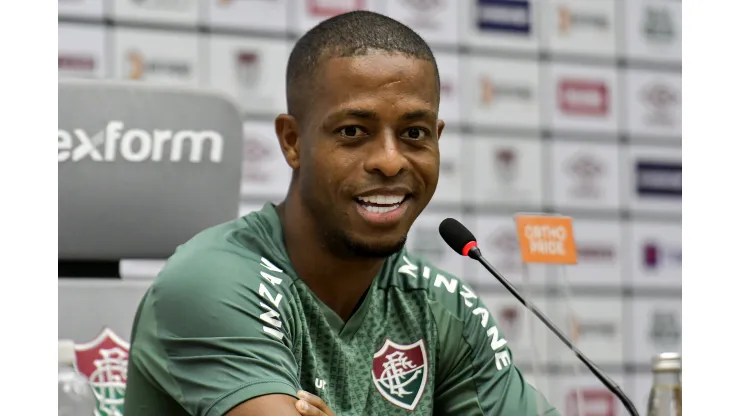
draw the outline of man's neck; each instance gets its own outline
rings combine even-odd
[[[332,254],[321,242],[322,237],[316,224],[300,202],[290,196],[276,208],[281,221],[286,249],[294,270],[320,300],[335,312],[345,322],[350,318],[383,264],[384,259],[345,259]]]

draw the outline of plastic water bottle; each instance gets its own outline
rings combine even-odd
[[[97,405],[97,401],[93,391],[86,377],[78,372],[75,368],[75,355],[74,342],[69,340],[60,340],[58,344],[58,416],[94,416]]]

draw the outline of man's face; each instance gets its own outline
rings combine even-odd
[[[436,82],[434,65],[426,61],[384,52],[371,52],[368,56],[327,59],[316,75],[317,92],[311,99],[301,126],[299,169],[297,177],[300,195],[326,237],[325,242],[332,251],[342,256],[386,257],[402,248],[411,225],[432,198],[438,182],[440,156],[438,143],[444,124],[437,116],[439,94]]]

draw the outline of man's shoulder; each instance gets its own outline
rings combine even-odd
[[[257,292],[261,290],[260,285],[266,283],[282,292],[293,281],[282,270],[282,256],[271,246],[271,242],[259,225],[259,211],[239,218],[205,229],[177,248],[176,252],[169,258],[153,284],[155,290],[167,288],[177,290],[177,288],[201,291],[231,293],[239,293],[245,290]]]
[[[429,301],[448,310],[452,314],[458,316],[466,310],[477,305],[477,296],[473,291],[470,285],[462,278],[437,266],[426,258],[404,250],[394,257],[389,274],[385,279],[386,285],[395,287],[402,291],[409,292],[424,291]]]

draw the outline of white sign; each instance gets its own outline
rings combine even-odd
[[[535,61],[528,61],[490,58],[486,57],[463,57],[464,67],[462,82],[464,110],[472,123],[483,126],[536,129],[540,127],[540,108],[541,104],[539,74],[539,64]]]
[[[285,88],[286,65],[290,51],[290,44],[283,40],[260,39],[231,36],[214,35],[209,38],[210,54],[208,62],[208,85],[220,90],[232,97],[243,112],[273,116],[287,111]]]
[[[459,72],[460,60],[458,55],[435,51],[434,54],[440,77],[440,95],[439,118],[445,121],[446,124],[459,124],[461,121],[462,84],[460,82],[460,70]]]
[[[497,215],[484,215],[473,217],[469,227],[475,231],[479,246],[489,262],[512,283],[518,285],[523,285],[525,281],[532,286],[544,286],[548,277],[547,266],[543,264],[529,264],[525,267],[522,263],[515,223],[513,216]],[[483,283],[500,287],[500,283],[484,268],[476,266],[470,274],[471,278],[475,278],[477,284]]]
[[[104,0],[58,0],[58,16],[71,17],[94,18],[102,19],[104,16]]]
[[[632,0],[624,2],[626,13],[624,20],[626,24],[626,55],[631,59],[656,61],[661,62],[680,62],[682,57],[682,2],[673,0]]]
[[[628,208],[636,211],[665,212],[680,213],[682,208],[682,165],[681,148],[667,147],[631,146],[621,149],[623,164],[622,194]]]
[[[334,16],[355,10],[370,10],[378,12],[383,12],[378,7],[378,0],[295,0],[294,8],[290,14],[293,20],[289,26],[298,31],[299,36],[303,34],[321,22]]]
[[[480,48],[504,49],[517,51],[536,52],[539,46],[540,14],[541,1],[531,0],[473,0],[469,1],[459,1],[461,17],[461,28],[462,40],[464,44]]]
[[[598,365],[623,365],[623,331],[622,300],[621,296],[609,297],[592,297],[578,296],[568,299],[561,295],[549,300],[549,315],[555,324],[562,329],[581,351]],[[549,333],[549,345],[557,363],[565,365],[580,362],[573,352],[553,334]]]
[[[444,241],[439,234],[439,224],[446,218],[454,218],[464,222],[461,211],[447,211],[443,212],[426,209],[421,213],[412,226],[408,234],[406,246],[408,251],[413,254],[423,257],[429,261],[435,266],[459,278],[463,278],[466,284],[471,280],[466,277],[470,273],[465,273],[466,264],[468,261],[450,248]]]
[[[631,136],[644,136],[667,139],[676,142],[680,142],[682,134],[682,78],[680,73],[666,73],[631,69],[626,74],[625,92],[628,102],[627,110],[628,122],[628,130]]]
[[[550,143],[552,151],[552,174],[548,176],[551,182],[547,188],[552,190],[552,202],[556,208],[569,209],[596,209],[616,211],[619,207],[620,188],[619,183],[619,152],[617,143],[589,143],[562,141],[555,140]]]
[[[107,76],[108,67],[106,56],[106,33],[105,28],[98,26],[78,25],[59,23],[58,28],[58,73],[60,77],[103,78]]]
[[[173,24],[194,26],[198,22],[199,0],[111,0],[112,14],[115,19],[139,22]]]
[[[410,27],[415,31],[431,45],[455,45],[458,41],[458,20],[459,0],[395,0],[387,2],[384,14]]]
[[[622,415],[623,405],[615,395],[610,391],[583,365],[579,365],[580,374],[549,375],[550,389],[548,398],[553,406],[559,411],[562,416],[618,416]],[[624,389],[624,376],[618,373],[608,372],[608,376],[618,385]],[[610,346],[610,349],[619,348],[622,346]],[[640,412],[647,407],[638,407]],[[600,364],[597,360],[596,365]]]
[[[629,224],[628,233],[628,248],[631,253],[631,264],[630,270],[631,284],[636,287],[669,287],[680,288],[682,279],[682,228],[680,223],[653,223],[642,221],[636,221]]]
[[[542,41],[547,50],[555,54],[578,54],[594,56],[615,57],[616,52],[617,38],[616,4],[614,0],[552,0],[544,3],[545,9],[543,26],[544,26]]]
[[[168,85],[198,86],[200,82],[200,76],[197,35],[193,33],[176,33],[139,29],[117,28],[113,33],[115,49],[114,77],[121,79],[142,81]]]
[[[479,292],[480,298],[494,319],[502,337],[506,339],[515,356],[517,365],[522,365],[529,367],[536,363],[544,367],[548,362],[547,328],[534,314],[530,312],[509,293],[493,293],[489,290]],[[539,309],[545,311],[547,307],[547,296],[531,294],[527,298]],[[497,284],[495,278],[491,277],[491,284]]]
[[[464,199],[469,202],[483,204],[507,204],[511,205],[539,207],[542,202],[542,145],[539,140],[520,138],[494,138],[473,136],[465,138],[466,144],[466,154],[471,155],[472,159],[465,164],[467,170],[464,176],[468,181],[468,189],[472,188],[472,192],[465,192]]]
[[[430,204],[458,204],[462,197],[463,191],[463,168],[464,164],[461,157],[462,153],[462,141],[460,135],[453,133],[447,133],[443,131],[442,135],[439,141],[440,163],[440,169],[438,185]]]
[[[578,264],[566,266],[564,270],[567,275],[567,280],[574,285],[597,287],[606,287],[617,288],[621,287],[623,281],[622,272],[622,262],[626,259],[622,242],[622,228],[618,220],[609,221],[576,219],[573,223],[574,233],[578,256]],[[562,270],[553,273],[560,274]]]
[[[681,353],[682,347],[682,302],[680,297],[675,299],[665,298],[640,298],[631,299],[630,319],[632,323],[632,329],[629,333],[632,342],[626,344],[628,348],[628,361],[633,364],[647,366],[651,364],[651,359],[657,354],[668,351]]]
[[[241,193],[243,198],[280,202],[286,195],[291,178],[292,170],[285,160],[272,122],[244,122],[244,134],[242,178]]]
[[[241,0],[207,0],[206,20],[211,26],[247,30],[258,30],[285,33],[288,28],[288,0],[247,1]]]
[[[586,66],[567,64],[552,63],[546,73],[547,81],[543,92],[546,118],[546,125],[556,131],[570,132],[575,131],[599,133],[616,135],[620,112],[618,96],[619,94],[616,68]]]

